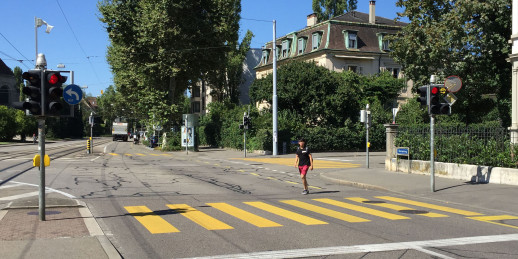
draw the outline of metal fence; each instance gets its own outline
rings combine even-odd
[[[439,162],[505,167],[517,167],[516,162],[514,158],[510,141],[509,131],[501,127],[461,127],[435,126],[434,145],[436,154],[435,160]],[[399,127],[396,139],[396,146],[401,147],[410,147],[411,158],[417,160],[430,160],[430,129],[428,124],[423,126]]]

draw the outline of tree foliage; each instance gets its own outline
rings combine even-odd
[[[313,5],[312,3],[313,10],[317,15],[318,20],[321,21],[328,20],[334,17],[342,14],[346,12],[352,11],[357,9],[357,0],[313,0]]]
[[[460,118],[466,123],[480,122],[481,118],[496,106],[504,126],[509,125],[511,64],[506,61],[510,53],[510,47],[508,41],[511,35],[511,2],[507,0],[474,1],[464,0],[451,1],[447,0],[430,0],[426,1],[410,0],[398,0],[397,6],[405,8],[404,12],[398,14],[399,17],[407,17],[411,22],[395,35],[391,44],[392,56],[398,63],[402,65],[407,76],[415,81],[417,87],[427,84],[431,74],[437,74],[443,77],[451,75],[457,75],[461,77],[463,82],[463,89],[455,95],[460,99],[454,107],[454,112],[460,114]]]

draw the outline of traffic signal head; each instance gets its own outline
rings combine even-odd
[[[440,115],[449,115],[451,114],[450,109],[450,104],[446,102],[445,97],[444,99],[445,96],[448,92],[447,88],[443,86],[431,86],[430,95],[430,112],[431,114]]]
[[[62,109],[63,105],[61,100],[63,96],[62,84],[67,81],[67,77],[63,76],[57,71],[49,71],[47,70],[44,72],[45,76],[45,86],[44,103],[45,111],[44,115],[49,116],[59,116]]]
[[[427,106],[429,105],[428,100],[428,86],[424,86],[417,89],[417,94],[418,92],[419,96],[417,99],[418,102],[423,106]]]
[[[25,87],[23,87],[22,91],[28,98],[28,100],[21,102],[16,102],[13,104],[14,108],[22,110],[28,110],[31,115],[35,115],[37,116],[42,115],[42,109],[41,100],[42,102],[41,93],[41,70],[38,69],[34,70],[30,70],[22,74],[22,78],[26,80],[27,82]]]

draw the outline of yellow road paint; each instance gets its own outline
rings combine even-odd
[[[146,206],[126,206],[125,209],[146,228],[149,232],[153,234],[168,233],[180,232],[180,231],[156,214]]]
[[[149,155],[156,156],[161,156],[159,154],[149,153]]]
[[[398,205],[386,203],[369,203],[369,205],[381,207],[390,209],[398,211],[407,210],[415,210],[412,208],[406,207]],[[429,212],[425,213],[419,214],[414,214],[417,215],[422,216],[435,218],[436,217],[448,217],[447,215]],[[362,203],[369,200],[357,197],[353,197],[351,198],[346,198],[346,199],[357,202]]]
[[[125,153],[124,155],[127,156],[132,156],[132,154]]]
[[[160,154],[163,156],[173,156],[170,154]]]
[[[119,156],[119,154],[113,153],[109,153],[110,155],[115,156]]]
[[[357,168],[361,166],[360,164],[355,164],[337,161],[333,161],[314,159],[314,169],[339,168]],[[296,158],[292,158],[233,158],[235,159],[255,162],[273,164],[283,165],[293,167]]]
[[[243,202],[246,204],[257,208],[277,215],[282,217],[287,218],[300,223],[307,225],[316,225],[329,224],[326,222],[322,221],[297,213],[287,210],[262,202]]]
[[[274,180],[278,180],[278,179],[271,177],[267,177],[267,179]]]
[[[249,173],[252,175],[257,176],[261,176],[259,174],[255,173]]]
[[[215,230],[232,229],[234,228],[223,222],[216,219],[200,211],[193,208],[186,204],[167,204],[168,207],[176,211],[182,215],[203,227],[209,230]]]
[[[354,223],[359,222],[369,222],[370,220],[358,217],[344,213],[332,210],[326,208],[295,200],[283,200],[281,202],[297,207],[318,213],[324,215],[345,221]]]
[[[237,170],[240,172],[246,172],[243,170]]]
[[[291,181],[289,181],[285,180],[285,182],[293,184],[299,184],[299,183]]]
[[[395,214],[385,212],[356,205],[338,201],[330,199],[313,199],[313,200],[340,207],[352,210],[358,211],[363,213],[372,215],[392,220],[410,219],[411,218]]]
[[[322,189],[322,188],[314,186],[308,186],[309,188],[316,189]]]
[[[498,225],[513,228],[518,229],[518,226],[515,226],[502,223],[498,222],[494,222],[494,221],[513,220],[517,220],[518,218],[518,217],[509,215],[500,215],[498,216],[486,216],[472,217],[468,217],[468,219],[471,219],[484,222]]]
[[[212,165],[219,166],[220,166],[220,164],[216,164],[218,163]]]
[[[448,207],[437,205],[421,202],[414,201],[405,199],[386,196],[379,196],[375,198],[377,198],[407,204],[422,207],[432,209],[458,214],[465,216],[477,216],[484,215],[480,213],[463,210]]]
[[[282,225],[251,213],[233,206],[225,203],[207,203],[207,205],[211,206],[217,209],[226,213],[242,220],[258,227],[278,227]]]
[[[143,156],[147,156],[145,155],[140,153],[136,153],[136,155]]]

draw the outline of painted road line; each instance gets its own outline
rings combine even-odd
[[[313,200],[340,207],[372,215],[392,220],[410,219],[411,218],[391,213],[389,213],[373,209],[343,202],[325,198],[321,198],[323,199],[313,199]]]
[[[478,216],[485,215],[480,213],[463,210],[448,207],[437,205],[421,202],[414,201],[405,199],[386,196],[379,196],[375,198],[377,198],[407,204],[426,208],[443,211],[461,215],[466,216]]]
[[[398,211],[415,211],[415,209],[403,206],[393,204],[385,203],[369,203],[368,202],[371,202],[367,199],[365,199],[357,197],[353,197],[349,198],[346,198],[346,199],[364,204],[366,204],[365,201],[370,205],[375,206],[386,208]],[[442,214],[435,213],[429,212],[425,212],[427,213],[418,213],[414,215],[416,215],[434,218],[437,217],[449,217],[449,216]]]
[[[509,215],[501,215],[497,216],[485,216],[473,217],[469,217],[467,218],[471,219],[484,222],[498,225],[513,228],[518,229],[518,226],[510,225],[499,222],[494,222],[496,221],[513,220],[517,220],[518,218],[518,217]]]
[[[167,204],[168,207],[176,211],[185,217],[189,219],[203,227],[208,230],[216,230],[233,229],[233,227],[198,210],[193,208],[186,204]]]
[[[308,186],[309,188],[316,189],[322,189],[322,188],[314,186]]]
[[[39,191],[34,191],[36,192],[31,192],[17,195],[9,196],[0,198],[0,201],[7,201],[14,200],[22,198],[30,197],[39,195]],[[46,193],[48,193],[47,191]]]
[[[149,155],[156,156],[161,156],[159,154],[149,153]]]
[[[173,156],[170,154],[159,154],[162,156]],[[199,162],[199,161],[198,160],[198,162]]]
[[[293,184],[299,184],[299,183],[291,181],[285,180],[285,182]]]
[[[277,178],[269,177],[267,177],[267,179],[274,180],[279,180]]]
[[[119,156],[119,154],[113,153],[109,153],[110,155],[115,156]]]
[[[125,206],[124,208],[136,219],[152,234],[171,233],[180,232],[180,231],[162,218],[156,214],[146,206]]]
[[[284,203],[297,207],[304,209],[324,215],[345,221],[354,223],[359,222],[369,222],[370,220],[358,217],[344,213],[332,210],[326,208],[295,200],[283,200],[280,202]]]
[[[243,202],[246,204],[254,207],[274,214],[282,217],[287,218],[300,223],[307,225],[316,225],[329,224],[326,222],[322,221],[297,213],[287,210],[262,202]]]
[[[101,157],[102,156],[99,156],[95,158],[90,160],[92,162]]]
[[[136,155],[141,156],[147,156],[144,154],[140,153],[136,153]]]
[[[480,236],[453,238],[433,240],[416,241],[393,243],[372,244],[347,246],[324,247],[300,249],[284,250],[236,254],[232,254],[204,257],[196,257],[199,259],[238,259],[261,258],[277,259],[288,258],[315,257],[325,257],[331,255],[360,254],[370,254],[380,252],[384,252],[406,250],[415,250],[426,247],[451,247],[467,245],[486,244],[504,242],[514,242],[518,241],[518,234],[508,234],[506,235]]]
[[[357,168],[361,166],[360,164],[356,164],[343,162],[339,161],[330,161],[315,159],[314,162],[314,169],[335,168]],[[270,164],[276,164],[288,166],[293,167],[294,158],[232,158],[235,159],[249,161]],[[261,166],[257,168],[262,168]]]
[[[127,156],[131,156],[130,157],[134,155],[126,153],[123,155]]]
[[[12,184],[10,185],[0,186],[0,189],[12,188],[13,187],[21,186],[24,184]]]
[[[257,176],[261,176],[259,174],[255,173],[249,173],[252,175]]]
[[[258,227],[278,227],[282,226],[282,225],[251,213],[233,206],[225,203],[207,203],[207,205],[211,206],[221,211],[233,216],[242,220]]]

